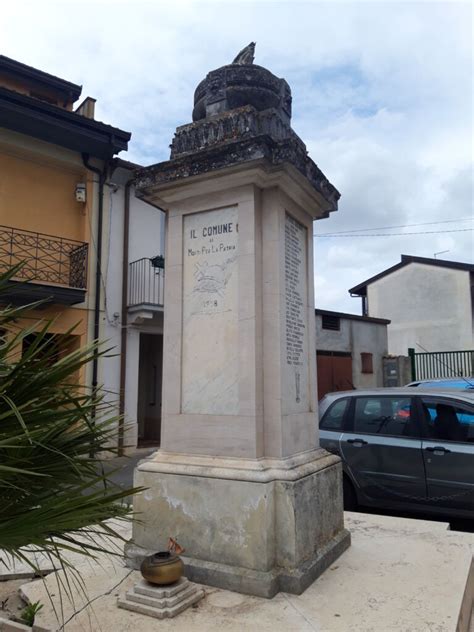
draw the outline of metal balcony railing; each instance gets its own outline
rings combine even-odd
[[[164,260],[160,257],[144,258],[129,263],[129,289],[128,306],[149,305],[162,307],[164,303]]]
[[[65,286],[80,289],[87,289],[87,272],[88,244],[86,243],[56,236],[4,226],[0,226],[0,271],[4,272],[19,263],[24,263],[14,278],[40,283]]]

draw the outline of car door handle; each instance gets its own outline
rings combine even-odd
[[[362,445],[366,445],[368,442],[364,440],[359,438],[354,438],[356,439],[349,439],[348,438],[347,443],[353,444],[357,447],[361,447]]]
[[[440,455],[451,452],[451,450],[446,448],[443,446],[437,446],[431,447],[431,446],[426,448],[427,451],[435,453]]]

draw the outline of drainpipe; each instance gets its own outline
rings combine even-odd
[[[99,178],[99,196],[96,251],[95,291],[94,322],[94,339],[96,342],[99,338],[100,318],[101,284],[101,270],[102,248],[103,216],[103,207],[104,187],[108,165],[105,163],[103,170],[89,164],[89,154],[83,152],[82,157],[84,166],[89,170],[97,174]],[[94,353],[92,364],[92,392],[94,400],[91,415],[91,420],[93,424],[96,416],[96,408],[95,401],[98,384],[98,350],[96,349]]]
[[[120,370],[119,406],[118,447],[118,454],[122,457],[124,450],[124,429],[125,407],[126,369],[127,347],[127,326],[128,314],[127,310],[128,298],[128,275],[129,243],[130,211],[130,190],[135,178],[132,178],[127,181],[124,191],[124,218],[122,284],[121,324]]]

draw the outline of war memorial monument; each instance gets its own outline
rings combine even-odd
[[[186,548],[186,576],[193,581],[269,598],[281,591],[301,593],[350,545],[350,536],[343,523],[342,470],[339,458],[319,448],[314,313],[313,222],[337,210],[338,192],[309,157],[305,145],[291,128],[291,91],[286,81],[253,63],[254,47],[251,43],[232,63],[210,72],[196,88],[192,123],[178,127],[171,145],[170,160],[142,169],[137,176],[137,196],[167,211],[162,432],[161,448],[150,459],[140,463],[135,473],[135,483],[149,488],[134,499],[134,510],[140,513],[127,554],[129,565],[138,565],[144,555],[163,549],[170,535]]]

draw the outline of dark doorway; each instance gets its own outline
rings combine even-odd
[[[140,336],[139,363],[138,406],[137,414],[138,426],[138,446],[155,445],[160,445],[161,429],[161,405],[163,336],[159,334],[141,334]]]
[[[343,352],[321,351],[317,351],[317,367],[318,397],[319,401],[326,393],[337,391],[354,389],[352,378],[352,358],[350,353]]]

